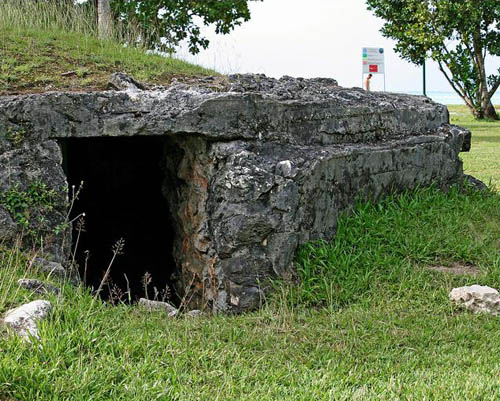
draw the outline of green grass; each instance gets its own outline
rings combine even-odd
[[[125,72],[142,81],[152,84],[169,84],[173,77],[185,77],[215,74],[215,72],[177,59],[148,54],[143,49],[123,46],[118,40],[98,40],[95,33],[96,27],[88,21],[94,21],[92,10],[80,9],[65,9],[50,2],[25,2],[23,6],[13,5],[11,1],[4,1],[0,7],[0,95],[11,93],[41,92],[51,90],[94,90],[105,89],[112,73],[119,71]],[[62,75],[69,72],[73,74]]]
[[[338,307],[355,302],[359,303],[370,298],[369,293],[383,293],[385,297],[398,296],[403,291],[422,293],[431,281],[429,272],[425,270],[426,266],[444,265],[449,266],[457,262],[463,265],[480,266],[483,270],[499,266],[500,244],[500,206],[497,195],[483,196],[475,191],[465,195],[455,189],[445,196],[431,187],[390,197],[376,204],[360,203],[351,215],[342,217],[339,221],[338,231],[334,242],[304,246],[298,256],[298,264],[302,283],[294,289],[297,304],[318,305]]]
[[[393,400],[497,400],[500,396],[500,319],[484,315],[475,315],[457,309],[446,298],[451,288],[475,282],[500,287],[500,196],[496,193],[461,192],[454,189],[445,194],[431,188],[390,198],[378,205],[360,204],[353,215],[341,217],[339,234],[331,244],[310,245],[303,248],[297,260],[302,284],[294,288],[282,287],[262,311],[236,317],[224,316],[196,319],[169,319],[160,313],[147,313],[133,306],[110,306],[94,299],[83,289],[65,285],[63,296],[48,298],[56,305],[52,316],[41,325],[42,347],[31,347],[13,338],[0,337],[0,395],[21,400]],[[449,265],[456,262],[475,264],[482,275],[475,279],[429,271],[426,267],[439,264]],[[9,286],[0,309],[35,299],[29,292]],[[21,259],[18,274],[25,270]]]
[[[462,158],[464,162],[464,168],[465,172],[479,178],[487,184],[490,183],[500,190],[500,121],[479,121],[474,119],[466,106],[448,106],[450,113],[450,117],[451,123],[462,126],[471,130],[472,134],[472,150],[468,153],[462,153]]]

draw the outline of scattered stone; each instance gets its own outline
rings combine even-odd
[[[173,318],[178,316],[179,315],[179,311],[176,309],[177,310],[173,310],[173,311],[168,313],[168,317],[172,317]]]
[[[452,266],[440,266],[442,265],[434,266],[428,266],[427,269],[438,272],[452,274],[457,275],[461,275],[478,276],[480,273],[479,269],[475,266],[471,264],[454,263]]]
[[[176,308],[168,303],[166,302],[156,301],[150,300],[143,298],[141,298],[138,304],[143,307],[144,307],[149,310],[165,310],[169,315],[174,312],[175,312],[174,316],[176,316],[177,312],[178,312]]]
[[[37,324],[37,322],[46,317],[52,309],[52,305],[49,301],[41,300],[37,300],[8,311],[5,316],[4,323],[18,335],[29,341],[33,338],[39,339],[39,334]]]
[[[480,180],[476,178],[471,175],[464,175],[464,184],[465,182],[472,186],[475,190],[482,192],[486,192],[489,190],[487,185]]]
[[[118,72],[113,74],[110,79],[108,83],[108,88],[116,90],[130,90],[134,91],[141,90],[145,90],[146,88],[144,85],[137,81],[133,78],[122,72]]]
[[[38,294],[44,295],[49,293],[58,294],[60,293],[60,288],[56,287],[51,284],[42,282],[42,281],[35,279],[21,279],[17,281],[19,286]]]
[[[500,295],[496,289],[487,286],[473,285],[471,286],[466,286],[453,289],[449,295],[450,299],[458,305],[476,313],[489,313],[497,316],[500,312]]]
[[[35,257],[34,262],[35,267],[39,268],[42,272],[48,273],[50,275],[54,275],[59,277],[63,277],[66,275],[66,271],[64,267],[59,263],[55,262],[52,262],[42,258],[36,258]]]
[[[17,230],[17,226],[6,209],[0,206],[0,241],[7,241],[11,240],[16,236]]]
[[[187,317],[199,317],[203,316],[203,312],[200,310],[195,309],[188,312],[186,314]]]

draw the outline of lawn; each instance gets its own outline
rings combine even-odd
[[[50,318],[41,324],[41,346],[29,346],[14,338],[0,335],[0,395],[18,400],[264,400],[496,400],[500,398],[500,318],[460,311],[449,302],[447,294],[455,286],[478,283],[500,288],[500,196],[496,193],[462,192],[453,188],[447,195],[431,187],[392,197],[377,205],[359,204],[352,215],[341,218],[337,237],[330,243],[311,244],[302,248],[297,259],[302,284],[291,288],[283,286],[261,311],[242,315],[171,319],[160,313],[151,313],[129,305],[110,306],[95,299],[84,289],[64,284],[63,295],[48,297],[56,307]],[[13,284],[20,275],[39,276],[35,270],[28,271],[26,260],[11,250],[4,249],[0,258],[0,311],[37,297]],[[466,270],[478,269],[479,276],[455,275],[433,271],[434,266],[454,266],[458,264]]]
[[[473,118],[466,106],[449,106],[450,116],[451,123],[465,127],[472,131],[472,150],[468,153],[462,153],[462,158],[464,162],[464,169],[467,173],[475,176],[487,184],[491,183],[500,191],[500,121],[478,121]],[[500,110],[498,106],[496,110]]]

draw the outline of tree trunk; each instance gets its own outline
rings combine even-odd
[[[499,116],[496,112],[494,105],[492,104],[490,99],[490,101],[486,104],[486,106],[482,104],[478,107],[477,108],[469,106],[468,104],[468,106],[475,118],[479,120],[484,119],[499,120]]]
[[[112,32],[112,20],[110,4],[109,0],[98,0],[97,10],[98,22],[98,35],[100,39],[110,39]]]
[[[499,117],[490,99],[489,103],[484,111],[484,118],[495,120],[499,120]]]

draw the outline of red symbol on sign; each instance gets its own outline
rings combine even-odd
[[[378,65],[369,65],[369,72],[373,72],[377,73],[378,71]]]

